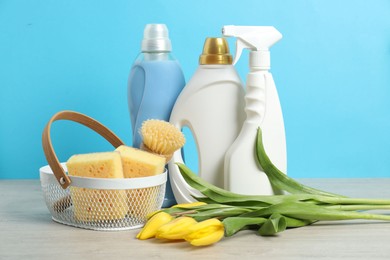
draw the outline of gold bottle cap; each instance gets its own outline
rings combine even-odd
[[[225,38],[206,38],[203,49],[203,52],[200,56],[199,60],[199,64],[203,65],[210,64],[223,64],[228,65],[232,64],[232,56],[230,53],[228,44]]]

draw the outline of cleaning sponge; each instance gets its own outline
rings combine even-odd
[[[166,162],[165,157],[160,156],[138,149],[122,145],[115,150],[121,154],[124,177],[127,178],[131,178],[153,176],[164,172]],[[144,188],[129,190],[126,191],[128,203],[129,203],[129,215],[137,219],[140,218],[145,218],[146,214],[144,213],[151,213],[157,197],[156,190],[152,187],[148,188]]]
[[[141,177],[151,176],[163,173],[166,162],[165,158],[157,155],[134,148],[123,145],[118,147],[115,151],[119,152],[121,156],[122,160],[124,178],[128,178]]]
[[[75,187],[71,187],[71,196],[74,209],[74,215],[77,220],[82,221],[95,221],[106,220],[123,219],[128,211],[128,205],[126,199],[126,192],[119,190],[100,190]],[[68,174],[71,176],[89,177],[98,178],[124,178],[121,159],[119,152],[103,152],[101,153],[95,153],[74,155],[67,161]]]
[[[122,168],[121,157],[118,152],[103,152],[99,153],[92,153],[86,154],[74,155],[69,159],[67,163],[67,167],[69,175],[74,176],[88,177],[99,178],[123,178],[123,172]]]

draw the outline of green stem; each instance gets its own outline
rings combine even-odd
[[[326,208],[331,209],[342,210],[349,211],[368,210],[375,210],[386,209],[384,210],[390,209],[390,205],[361,205],[358,204],[354,205],[334,205],[326,206]]]
[[[216,218],[223,219],[228,217],[237,216],[251,211],[250,209],[235,207],[227,207],[229,208],[212,209],[195,213],[191,214],[187,214],[187,216],[193,217],[196,221],[201,221],[212,218]]]
[[[357,204],[364,205],[362,204],[369,205],[390,205],[390,200],[388,199],[374,199],[358,198],[338,197],[318,196],[313,196],[312,199],[318,202],[330,204],[350,204],[352,205]]]
[[[268,217],[274,213],[278,213],[283,215],[289,217],[305,220],[347,220],[356,219],[379,220],[390,221],[390,216],[388,215],[372,214],[350,211],[337,210],[309,203],[299,202],[289,202],[287,203],[282,203],[271,206],[267,208],[242,214],[241,217]]]

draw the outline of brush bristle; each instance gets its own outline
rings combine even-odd
[[[143,139],[143,143],[152,151],[155,153],[166,155],[167,154],[171,154],[182,147],[185,142],[185,138],[182,132],[177,128],[173,125],[165,121],[161,120],[150,119],[143,122],[141,129],[141,135]]]

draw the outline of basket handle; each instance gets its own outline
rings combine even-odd
[[[44,128],[42,136],[42,144],[46,159],[54,174],[57,180],[63,189],[65,189],[70,185],[71,181],[69,177],[67,176],[58,159],[54,151],[51,140],[50,135],[50,131],[51,125],[54,121],[63,120],[67,120],[76,122],[86,126],[99,134],[112,144],[115,148],[125,143],[110,130],[102,124],[92,118],[80,113],[71,111],[61,111],[52,116],[52,117]]]

